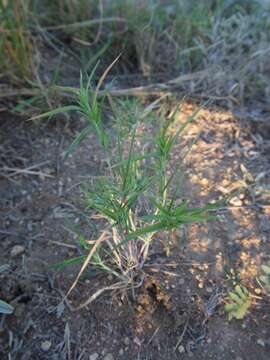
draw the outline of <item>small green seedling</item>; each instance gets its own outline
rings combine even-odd
[[[228,314],[228,317],[229,321],[234,318],[239,320],[244,318],[248,310],[251,305],[251,297],[249,291],[242,285],[236,285],[233,292],[229,292],[228,299],[229,302],[225,304],[225,310]]]
[[[149,113],[149,119],[142,116],[135,111],[132,105],[129,110],[119,104],[112,104],[113,114],[111,121],[112,127],[110,131],[106,130],[102,120],[102,112],[103,100],[98,99],[99,89],[106,75],[117,59],[103,73],[95,90],[91,86],[94,70],[87,81],[87,86],[81,78],[81,86],[76,95],[76,104],[57,109],[40,115],[36,118],[50,117],[59,113],[74,110],[84,117],[88,124],[84,131],[75,139],[69,148],[68,153],[77,147],[90,131],[95,133],[106,162],[102,176],[95,182],[86,186],[85,197],[88,208],[106,223],[105,228],[101,229],[101,236],[96,240],[86,240],[80,237],[80,245],[87,255],[66,260],[56,267],[83,262],[79,273],[68,293],[73,289],[82,273],[88,266],[97,270],[109,273],[117,280],[115,287],[128,288],[140,285],[143,275],[144,265],[147,261],[154,242],[158,241],[162,238],[161,234],[195,222],[202,222],[217,218],[212,214],[221,204],[209,204],[199,207],[191,206],[189,201],[179,196],[181,185],[180,170],[187,151],[176,166],[172,165],[172,152],[186,127],[193,121],[200,108],[186,119],[184,123],[177,125],[176,120],[177,109],[170,118],[160,117],[159,121]],[[151,120],[151,136],[147,136],[144,130],[149,124]],[[99,290],[91,299],[97,297],[103,290]]]

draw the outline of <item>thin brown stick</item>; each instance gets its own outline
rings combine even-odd
[[[36,88],[31,88],[33,89],[27,88],[16,89],[5,86],[0,86],[0,98],[21,97],[19,96],[33,96],[40,95],[40,89]]]
[[[147,344],[148,347],[150,344],[151,343],[158,332],[160,330],[161,326],[160,326],[158,327],[157,327],[150,339]]]
[[[104,292],[106,291],[115,290],[123,288],[125,288],[125,284],[124,286],[120,281],[119,283],[112,284],[114,285],[104,287],[98,290],[86,300],[86,301],[76,308],[73,310],[79,310],[89,305],[96,299]]]
[[[101,21],[100,22],[98,25],[98,30],[95,38],[94,41],[90,42],[88,42],[79,38],[75,37],[73,37],[73,40],[84,46],[90,47],[94,45],[99,41],[101,36],[103,23],[102,18],[103,20],[103,14],[104,10],[103,8],[103,4],[102,0],[99,0],[100,18]]]
[[[93,26],[98,25],[101,23],[120,22],[126,23],[125,22],[127,21],[125,19],[118,17],[109,17],[107,18],[102,18],[89,20],[78,22],[73,23],[69,24],[64,24],[52,26],[44,27],[45,30],[57,30],[72,29],[77,29],[79,28]]]
[[[46,161],[36,164],[33,165],[23,169],[17,168],[13,168],[5,166],[1,168],[0,169],[0,173],[1,171],[6,172],[11,172],[12,174],[7,175],[7,177],[11,177],[16,175],[18,174],[22,174],[35,175],[53,178],[53,176],[42,172],[40,171],[31,171],[34,169],[52,162],[47,160],[48,161]]]
[[[68,291],[66,295],[66,297],[69,295],[76,285],[77,284],[80,277],[86,268],[95,252],[97,248],[102,242],[106,240],[108,236],[108,232],[106,232],[104,231],[100,237],[96,240],[95,244],[91,250],[90,251],[81,268],[76,278]]]
[[[55,244],[60,246],[69,248],[73,249],[77,249],[78,248],[74,245],[61,242],[52,240],[49,240],[49,243]]]
[[[181,343],[183,339],[186,332],[189,320],[190,319],[188,319],[185,324],[184,328],[180,336],[174,349],[175,353],[177,349]]]
[[[6,172],[10,172],[12,173],[8,175],[8,177],[17,176],[15,175],[22,174],[30,175],[41,176],[51,178],[55,177],[53,176],[40,171],[34,171],[26,169],[11,168],[7,167],[2,167],[4,168],[0,168],[0,173],[1,171]]]
[[[99,90],[102,84],[107,76],[107,75],[111,69],[118,60],[120,58],[121,54],[119,54],[115,60],[108,66],[102,75],[97,85],[97,87],[94,94],[94,99],[95,101],[98,96],[100,91]]]
[[[176,78],[163,83],[159,83],[151,84],[144,86],[135,87],[123,89],[99,90],[101,84],[104,79],[100,79],[99,84],[97,88],[97,96],[103,96],[107,94],[114,96],[148,96],[155,95],[162,96],[174,90],[174,88],[183,83],[186,82],[197,79],[201,79],[205,77],[209,74],[209,71],[198,71],[200,72],[191,73],[182,75]],[[16,89],[5,86],[0,87],[0,98],[4,98],[26,96],[34,96],[42,94],[39,88],[26,88]],[[74,87],[52,86],[47,89],[47,93],[51,92],[63,97],[73,97],[77,93],[79,89]],[[119,57],[114,60],[114,62],[105,70],[106,74],[118,59]]]

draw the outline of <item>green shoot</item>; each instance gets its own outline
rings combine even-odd
[[[98,93],[101,86],[106,76],[112,67],[119,58],[119,55],[113,62],[105,71],[101,77],[98,83],[96,90],[94,91],[91,85],[94,75],[98,65],[97,63],[87,80],[86,84],[84,83],[82,73],[80,77],[80,85],[79,89],[75,92],[76,100],[76,104],[68,106],[61,107],[33,117],[29,120],[35,120],[43,118],[50,117],[49,118],[58,114],[67,112],[71,111],[75,111],[79,113],[87,120],[88,124],[80,133],[75,139],[67,150],[66,155],[67,155],[76,148],[79,143],[86,138],[89,133],[94,130],[97,136],[102,147],[106,150],[108,143],[108,138],[106,133],[103,127],[102,120],[101,108],[102,104],[102,98],[99,102],[98,97]]]
[[[69,265],[84,262],[74,283],[68,293],[73,289],[83,271],[89,265],[100,271],[113,275],[123,285],[130,286],[140,280],[141,270],[147,260],[154,240],[157,240],[162,232],[169,231],[194,222],[201,222],[216,219],[210,213],[217,209],[217,204],[191,208],[189,202],[179,199],[177,194],[179,184],[174,184],[179,168],[182,164],[176,166],[172,174],[168,176],[172,152],[185,128],[192,122],[200,109],[191,116],[181,125],[176,124],[176,111],[169,120],[163,118],[158,119],[161,125],[151,141],[145,136],[144,127],[150,125],[154,130],[156,118],[150,112],[145,116],[139,116],[134,110],[135,102],[118,102],[117,108],[112,104],[115,115],[112,130],[110,134],[110,144],[108,144],[108,136],[102,121],[101,111],[103,102],[98,99],[98,93],[101,85],[113,64],[111,64],[100,79],[94,91],[91,82],[95,68],[85,84],[81,75],[81,79],[75,105],[57,109],[38,116],[39,117],[51,116],[66,110],[75,110],[85,118],[87,125],[69,147],[68,152],[73,150],[93,129],[104,153],[107,163],[104,174],[99,181],[85,190],[87,206],[107,222],[109,231],[104,231],[98,240],[87,241],[80,236],[80,246],[88,255],[69,259],[57,265],[58,268]]]
[[[233,292],[229,292],[228,299],[229,302],[225,304],[225,310],[228,314],[228,319],[230,320],[234,318],[238,319],[243,319],[251,305],[251,296],[249,292],[244,286],[240,285],[236,285],[234,290]]]

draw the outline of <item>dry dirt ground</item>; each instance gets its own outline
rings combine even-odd
[[[232,114],[221,109],[205,109],[188,128],[175,150],[174,161],[178,161],[185,148],[197,137],[197,141],[185,162],[183,189],[183,196],[198,204],[214,200],[244,186],[248,187],[239,197],[232,200],[227,208],[220,209],[220,220],[208,224],[190,226],[175,232],[173,237],[164,238],[154,251],[146,268],[149,275],[145,283],[135,294],[105,293],[89,306],[74,312],[73,307],[79,305],[99,288],[112,282],[111,277],[97,275],[91,267],[64,305],[59,305],[79,269],[73,266],[58,271],[48,268],[51,264],[81,254],[76,242],[77,233],[81,232],[94,239],[100,226],[86,210],[81,189],[84,183],[92,181],[103,170],[95,138],[91,135],[64,162],[63,153],[83,124],[77,119],[68,123],[62,118],[40,126],[2,115],[0,126],[0,237],[1,241],[0,264],[10,264],[10,270],[0,275],[0,298],[12,303],[15,308],[14,314],[0,317],[0,359],[88,359],[92,360],[151,359],[201,359],[248,360],[269,359],[270,339],[269,300],[258,292],[256,278],[262,263],[269,261],[270,241],[270,140],[250,130],[245,121],[236,119]],[[223,301],[231,282],[225,277],[232,268],[243,282],[257,296],[249,312],[243,321],[228,321],[224,310]],[[197,105],[185,104],[179,122],[194,110]],[[21,246],[17,254],[14,248],[17,244]],[[256,185],[248,186],[256,180]]]

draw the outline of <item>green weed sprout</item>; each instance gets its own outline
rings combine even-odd
[[[57,109],[41,115],[38,117],[50,116],[70,110],[75,110],[85,117],[89,124],[70,146],[69,151],[75,148],[89,131],[94,130],[107,160],[107,165],[104,171],[104,175],[92,186],[85,190],[85,195],[88,208],[96,212],[97,216],[106,220],[107,225],[98,240],[88,242],[81,236],[80,243],[88,255],[63,261],[58,267],[65,266],[71,263],[83,262],[83,265],[69,292],[73,289],[83,271],[89,264],[112,275],[117,279],[119,287],[132,287],[140,283],[144,265],[147,261],[154,241],[158,241],[162,232],[173,230],[187,224],[204,221],[211,219],[209,212],[214,210],[218,207],[212,204],[201,207],[190,207],[188,200],[182,201],[178,199],[179,188],[173,185],[183,162],[180,162],[169,176],[172,150],[185,128],[194,118],[198,111],[191,116],[177,129],[175,112],[170,119],[160,118],[150,122],[153,135],[151,140],[145,138],[146,133],[143,129],[148,123],[146,118],[135,112],[131,101],[120,101],[113,105],[114,114],[112,128],[108,136],[101,119],[103,99],[98,99],[98,91],[101,81],[94,93],[91,87],[91,74],[85,87],[81,78],[81,87],[77,92],[76,104]]]
[[[244,318],[247,313],[247,312],[251,305],[251,296],[248,290],[242,285],[236,285],[233,291],[228,293],[228,303],[225,304],[225,311],[227,312],[229,320],[235,318],[239,320]]]

